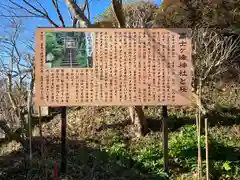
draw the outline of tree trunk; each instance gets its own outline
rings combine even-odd
[[[137,137],[144,136],[148,131],[148,124],[144,114],[143,110],[141,106],[135,106],[133,107],[128,107],[131,120],[131,122],[134,127],[135,134]]]
[[[129,110],[131,121],[134,126],[134,127],[137,137],[145,135],[148,131],[148,127],[147,123],[143,110],[141,106],[137,106],[133,107],[129,107]],[[91,27],[91,24],[89,20],[84,14],[84,13],[75,2],[69,0],[65,0],[66,4],[75,16],[75,17],[79,22],[84,21],[86,25],[86,27]],[[113,9],[119,23],[119,27],[124,28],[125,28],[125,19],[124,14],[122,8],[122,1],[114,0],[112,2]],[[108,21],[106,26],[110,25]]]
[[[197,95],[198,93],[193,92],[193,94],[192,94],[195,99],[197,105],[200,109],[202,114],[205,116],[207,114],[208,110],[205,104],[203,103],[202,98],[201,98]]]

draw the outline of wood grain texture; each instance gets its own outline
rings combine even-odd
[[[189,105],[191,101],[191,92],[192,66],[191,57],[192,51],[191,46],[190,29],[175,28],[171,29],[163,29],[157,28],[151,29],[95,28],[83,28],[79,29],[73,28],[38,28],[36,32],[36,104],[39,106],[96,106],[103,106],[120,105],[124,106],[135,105]],[[45,34],[41,40],[41,35],[48,31],[61,32],[93,32],[93,68],[52,68],[47,71],[45,67],[46,56],[45,43]],[[184,44],[179,38],[181,33],[187,33],[187,37]],[[41,61],[41,51],[44,55]],[[183,54],[186,58],[180,58]]]

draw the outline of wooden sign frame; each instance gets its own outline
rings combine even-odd
[[[166,29],[157,28],[151,29],[136,29],[74,28],[38,28],[36,32],[36,104],[39,106],[103,106],[120,105],[124,106],[139,105],[189,105],[191,102],[191,86],[192,76],[191,72],[192,64],[191,60],[192,53],[191,36],[191,29],[180,28]],[[73,37],[77,39],[74,45],[74,40],[70,41],[68,37]],[[65,39],[62,42],[61,38]]]

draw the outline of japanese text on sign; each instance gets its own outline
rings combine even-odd
[[[62,28],[39,28],[36,33],[36,104],[43,106],[68,106],[91,105],[186,105],[190,104],[191,90],[191,40],[189,37],[190,29],[98,29],[82,28],[84,29]]]

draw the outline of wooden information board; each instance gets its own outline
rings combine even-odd
[[[191,81],[192,77],[191,72],[192,65],[191,60],[192,47],[191,46],[190,29],[133,29],[75,28],[38,28],[36,34],[36,104],[40,106],[80,106],[87,105],[91,106],[96,105],[102,106],[111,105],[189,105],[191,100]]]

